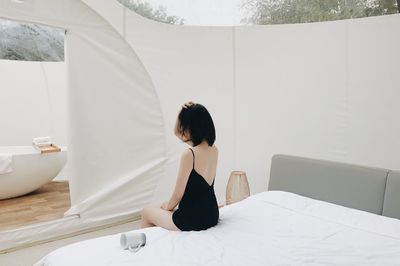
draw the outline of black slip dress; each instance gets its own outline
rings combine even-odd
[[[182,231],[196,231],[205,230],[217,224],[219,217],[219,211],[214,189],[215,176],[211,186],[207,182],[194,168],[195,157],[192,149],[191,149],[193,156],[193,168],[189,176],[184,193],[180,202],[177,210],[173,212],[172,217],[174,224]]]

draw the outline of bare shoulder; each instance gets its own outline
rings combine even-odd
[[[214,149],[217,155],[218,153],[218,149],[216,145],[215,144],[211,147],[214,147]]]
[[[217,159],[218,157],[218,152],[219,152],[217,147],[218,146],[214,145],[211,147],[213,148],[212,152],[212,156]]]
[[[186,149],[182,152],[181,157],[181,164],[187,165],[189,165],[187,166],[192,165],[193,158],[192,151],[190,149]]]
[[[192,151],[190,149],[186,149],[182,152],[181,157],[182,160],[188,159],[192,157]]]

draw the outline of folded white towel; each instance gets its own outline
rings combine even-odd
[[[0,174],[4,174],[9,173],[13,171],[12,166],[12,154],[0,154]]]
[[[48,143],[50,142],[51,144],[51,140],[50,136],[46,136],[44,137],[37,137],[33,139],[33,143],[37,144],[42,143]]]
[[[33,144],[39,147],[50,146],[51,146],[51,142],[36,143],[34,142],[31,144]]]

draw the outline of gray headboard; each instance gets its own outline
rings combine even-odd
[[[383,210],[383,215],[395,218],[400,219],[400,172],[398,171],[391,171],[388,176],[387,180],[385,196]]]
[[[378,214],[400,219],[400,172],[392,172],[391,170],[331,161],[308,158],[289,155],[277,154],[272,157],[270,177],[268,190],[281,190],[286,191],[352,208],[358,209]]]

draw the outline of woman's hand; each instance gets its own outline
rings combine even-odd
[[[169,212],[168,206],[169,202],[167,201],[166,201],[161,205],[161,209],[168,210]]]
[[[193,105],[194,104],[196,104],[192,101],[187,101],[189,102],[185,102],[182,106],[182,108],[187,108]]]

